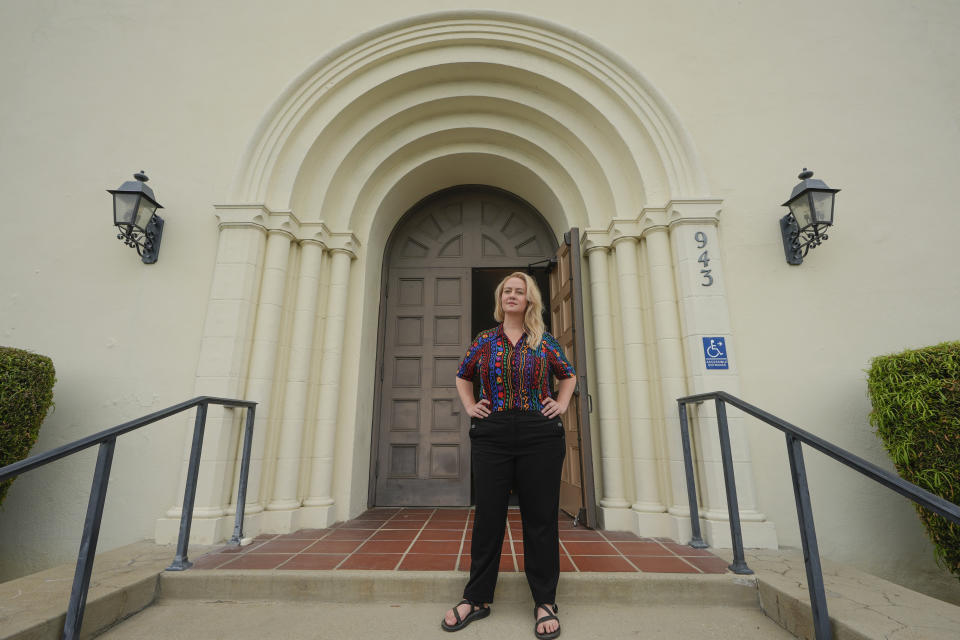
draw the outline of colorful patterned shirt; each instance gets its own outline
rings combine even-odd
[[[511,344],[500,324],[495,328],[484,331],[477,335],[458,369],[457,377],[471,381],[479,371],[480,377],[481,399],[489,399],[492,412],[514,409],[536,411],[542,410],[541,398],[552,396],[550,386],[550,373],[562,380],[576,375],[574,369],[566,357],[561,346],[553,336],[545,331],[538,349],[534,350],[527,345],[527,333],[523,334],[516,345]]]

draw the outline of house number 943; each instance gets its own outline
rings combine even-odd
[[[713,285],[714,281],[709,265],[710,259],[707,248],[708,242],[708,238],[706,233],[702,231],[697,231],[694,236],[698,249],[702,250],[697,260],[702,266],[700,273],[703,279],[700,284],[704,287],[708,287]]]

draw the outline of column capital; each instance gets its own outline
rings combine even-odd
[[[640,235],[645,236],[654,231],[666,231],[668,228],[668,209],[665,207],[646,207],[642,210],[637,222],[641,227]]]
[[[274,235],[279,235],[286,236],[290,240],[296,240],[296,235],[289,230],[285,228],[269,228],[267,231],[268,237]]]
[[[613,217],[605,229],[588,229],[584,231],[583,238],[583,245],[585,248],[585,253],[591,249],[600,246],[610,248],[616,240],[635,235],[640,235],[637,233],[636,222],[634,219],[620,217]]]
[[[698,199],[696,200],[672,200],[666,205],[667,217],[667,224],[671,228],[679,224],[699,223],[718,224],[723,201],[719,199]]]
[[[341,247],[335,247],[333,248],[328,248],[328,252],[332,255],[342,254],[348,256],[352,260],[358,256],[354,252],[349,249]]]
[[[719,219],[720,212],[723,201],[715,198],[703,198],[691,200],[671,200],[661,207],[645,207],[635,216],[623,216],[612,218],[605,229],[586,229],[583,233],[583,244],[587,251],[594,246],[603,246],[612,247],[619,240],[632,237],[638,240],[654,231],[665,231],[677,224],[710,222],[716,224]]]
[[[663,224],[665,225],[657,225],[648,227],[644,232],[643,237],[646,238],[655,234],[661,233],[662,234],[667,234],[670,228],[669,225]]]
[[[350,254],[352,258],[357,258],[360,242],[358,238],[352,231],[333,232],[323,221],[301,222],[293,211],[273,211],[263,204],[249,203],[247,204],[226,204],[214,205],[220,228],[231,227],[253,227],[265,232],[283,232],[300,243],[307,242],[316,243],[331,251],[340,250]]]
[[[277,212],[271,211],[269,218],[269,224],[268,228],[269,232],[279,232],[287,234],[292,239],[296,239],[300,230],[300,222],[296,216],[292,211],[281,211]]]
[[[628,237],[640,239],[652,231],[667,230],[675,224],[710,221],[716,224],[721,208],[722,200],[712,198],[710,199],[681,199],[671,200],[661,207],[645,207],[635,216],[622,216],[612,218],[606,228],[585,229],[583,235],[583,245],[588,250],[593,246],[603,246],[612,247],[618,240]]]
[[[329,229],[323,221],[309,222],[301,223],[300,228],[300,232],[297,237],[298,241],[302,244],[311,243],[316,243],[325,248],[329,246],[330,234]]]
[[[351,259],[356,259],[360,244],[356,235],[349,231],[343,232],[330,232],[327,247],[331,254],[336,253],[345,253],[349,255]]]
[[[612,247],[604,244],[596,244],[584,242],[582,246],[584,247],[583,252],[586,257],[593,253],[599,252],[608,253]]]
[[[625,241],[632,241],[635,245],[640,239],[632,235],[621,235],[612,239],[610,243],[611,247],[616,251],[617,246]]]
[[[265,232],[271,232],[275,231],[285,233],[293,239],[297,238],[300,228],[300,223],[293,211],[273,211],[261,204],[230,204],[228,205],[214,205],[220,228],[231,227],[250,227],[257,228]]]
[[[253,227],[265,232],[268,227],[269,211],[261,205],[250,204],[252,205],[214,205],[216,215],[219,220],[219,229],[230,227]]]
[[[616,217],[611,220],[606,229],[590,229],[585,232],[584,237],[588,238],[597,244],[612,246],[622,239],[631,238],[638,240],[652,228],[662,226],[666,229],[666,208],[644,208],[636,217]]]

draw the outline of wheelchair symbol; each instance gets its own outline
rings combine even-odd
[[[717,345],[717,339],[710,339],[710,343],[705,350],[706,355],[711,358],[716,358],[725,357],[723,351],[721,347]]]

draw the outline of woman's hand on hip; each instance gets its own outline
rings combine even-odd
[[[562,403],[549,396],[541,399],[542,408],[541,413],[547,417],[552,418],[559,416],[566,412],[568,405],[566,402]]]
[[[490,409],[490,403],[488,399],[482,399],[467,409],[467,413],[472,417],[479,418],[485,418],[489,416],[491,412]]]

